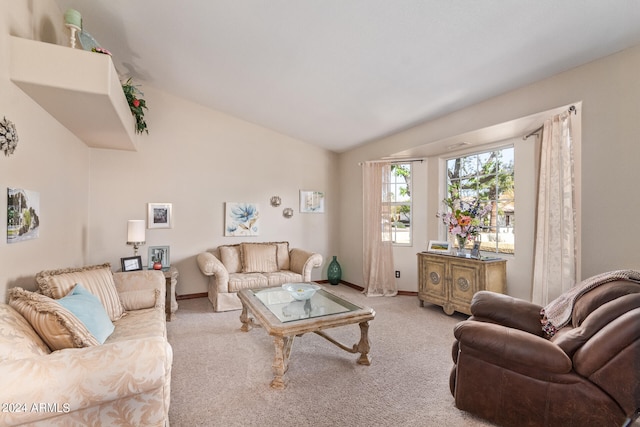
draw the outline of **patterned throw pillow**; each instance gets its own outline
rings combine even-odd
[[[76,316],[53,299],[40,294],[17,287],[9,290],[9,304],[24,317],[52,351],[68,348],[79,348],[100,345],[96,339]]]

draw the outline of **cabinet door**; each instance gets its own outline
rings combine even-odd
[[[421,273],[422,278],[421,283],[421,294],[430,302],[435,303],[440,305],[444,304],[447,300],[446,265],[444,262],[428,258],[424,258],[422,264],[423,271]]]
[[[469,314],[470,303],[473,296],[478,290],[479,276],[479,269],[477,265],[455,262],[451,262],[451,288],[450,301],[456,310]]]

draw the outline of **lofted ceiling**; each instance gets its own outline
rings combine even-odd
[[[636,0],[482,0],[144,0],[55,0],[63,13],[70,7],[82,13],[84,29],[109,51],[122,78],[133,77],[136,83],[153,87],[338,153],[452,112],[494,96],[640,43],[640,2]]]

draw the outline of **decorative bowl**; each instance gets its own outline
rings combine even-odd
[[[282,285],[282,288],[288,291],[292,297],[296,300],[301,301],[310,299],[315,293],[321,287],[317,285],[309,283],[288,283]]]

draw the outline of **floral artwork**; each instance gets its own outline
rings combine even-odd
[[[225,236],[255,236],[259,235],[259,209],[257,203],[248,203],[226,202],[225,231]]]

